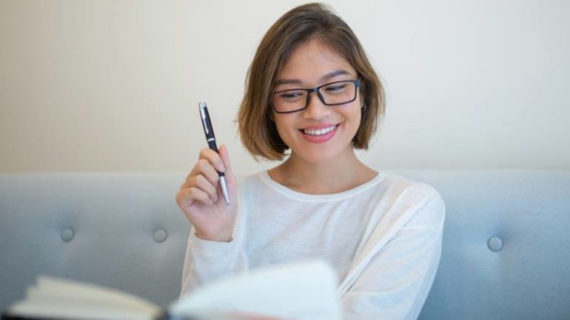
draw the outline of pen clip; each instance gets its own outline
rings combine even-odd
[[[209,135],[209,127],[207,124],[207,118],[206,113],[207,111],[205,102],[200,102],[199,105],[199,109],[201,117],[203,127],[206,135]]]

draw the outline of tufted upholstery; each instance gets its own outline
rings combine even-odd
[[[0,174],[0,309],[23,296],[25,287],[32,283],[37,274],[46,274],[88,281],[128,291],[165,306],[177,297],[188,225],[175,203],[174,196],[186,173],[23,173],[19,174]],[[420,318],[425,319],[569,319],[570,314],[570,237],[567,231],[570,225],[570,171],[398,171],[397,173],[415,180],[428,182],[441,192],[447,206],[447,214],[442,261],[433,287]]]

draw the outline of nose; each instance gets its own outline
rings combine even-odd
[[[331,111],[331,108],[325,105],[321,100],[317,92],[315,91],[309,93],[307,105],[306,109],[303,110],[303,117],[310,119],[320,119],[325,117],[329,115]]]

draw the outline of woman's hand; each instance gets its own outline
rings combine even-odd
[[[199,159],[182,185],[176,197],[177,203],[196,230],[196,236],[204,240],[219,241],[231,241],[237,210],[237,185],[231,169],[227,148],[223,146],[218,149],[219,153],[207,148],[201,150]],[[219,176],[217,171],[225,173],[229,196],[229,206],[225,202],[219,182]]]

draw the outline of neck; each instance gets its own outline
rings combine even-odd
[[[352,151],[344,156],[333,160],[328,160],[323,163],[312,163],[299,158],[292,154],[285,162],[269,171],[270,177],[275,181],[295,191],[312,194],[325,194],[336,193],[348,190],[368,181],[372,179],[377,173],[363,164]]]

